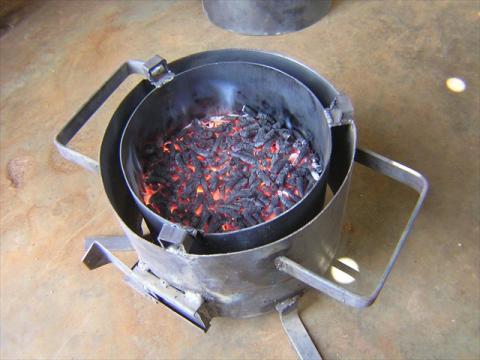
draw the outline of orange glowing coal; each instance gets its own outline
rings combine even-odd
[[[213,200],[216,201],[220,200],[222,197],[222,196],[219,189],[217,188],[212,194]]]
[[[151,198],[156,192],[150,187],[145,187],[144,193],[143,196],[144,201],[146,205],[149,205],[150,203]]]

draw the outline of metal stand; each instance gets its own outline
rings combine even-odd
[[[301,320],[299,316],[297,306],[299,297],[294,297],[277,304],[276,309],[279,313],[282,324],[291,344],[294,348],[300,360],[322,360],[321,354],[319,353]]]
[[[186,291],[180,291],[149,271],[147,264],[139,261],[131,268],[111,253],[111,251],[125,251],[134,250],[131,246],[129,239],[125,236],[101,236],[99,237],[88,237],[85,242],[86,252],[82,260],[85,265],[91,270],[93,270],[104,265],[111,263],[124,274],[125,282],[139,293],[158,302],[163,304],[204,331],[209,329],[211,316],[208,313],[205,302],[200,295]]]

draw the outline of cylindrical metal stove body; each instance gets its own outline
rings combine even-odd
[[[105,133],[100,154],[101,173],[106,192],[125,232],[138,254],[139,260],[147,266],[153,274],[179,289],[201,294],[211,316],[245,317],[259,315],[274,309],[275,303],[300,293],[305,289],[306,285],[275,269],[274,260],[278,255],[285,255],[317,273],[325,273],[335,255],[340,238],[342,222],[347,198],[356,144],[356,130],[353,123],[332,128],[332,153],[328,184],[333,193],[333,197],[321,212],[308,223],[294,233],[263,246],[239,252],[210,255],[193,255],[160,247],[142,237],[141,215],[130,194],[122,174],[118,153],[121,135],[124,127],[134,109],[153,87],[144,80],[125,98],[115,113]],[[247,61],[274,67],[300,80],[315,94],[326,108],[338,93],[331,84],[311,69],[286,57],[261,51],[231,49],[206,52],[192,55],[169,63],[175,74],[197,66],[224,61]]]

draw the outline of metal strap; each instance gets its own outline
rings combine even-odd
[[[297,307],[298,297],[289,299],[276,305],[276,309],[279,313],[282,325],[286,333],[300,360],[322,360],[321,356],[314,344],[299,316]]]

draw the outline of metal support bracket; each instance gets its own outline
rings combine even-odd
[[[276,309],[278,312],[284,329],[300,360],[322,360],[321,356],[314,344],[299,316],[297,307],[298,297],[293,297],[295,298],[288,299],[276,305]]]
[[[177,252],[181,252],[185,253],[189,251],[194,243],[195,237],[198,232],[194,229],[187,229],[178,225],[173,223],[169,223],[165,222],[162,227],[158,235],[157,240],[161,245],[167,248],[167,251]],[[167,247],[166,244],[173,244]]]
[[[331,127],[335,126],[339,126],[349,124],[353,122],[354,109],[350,99],[347,95],[340,93],[334,99],[331,103],[329,107],[324,110],[328,123]]]
[[[100,244],[110,251],[132,251],[135,249],[131,245],[130,240],[125,236],[100,236],[86,237],[84,245],[84,250],[87,251],[91,246],[95,241]]]
[[[119,259],[112,254],[105,246],[95,240],[89,247],[82,260],[85,265],[92,270],[112,262],[125,276],[125,281],[139,293],[165,305],[201,329],[206,332],[210,325],[210,317],[205,303],[201,295],[196,293],[180,290],[168,284],[167,282],[151,273],[145,263],[139,262],[131,269]]]

